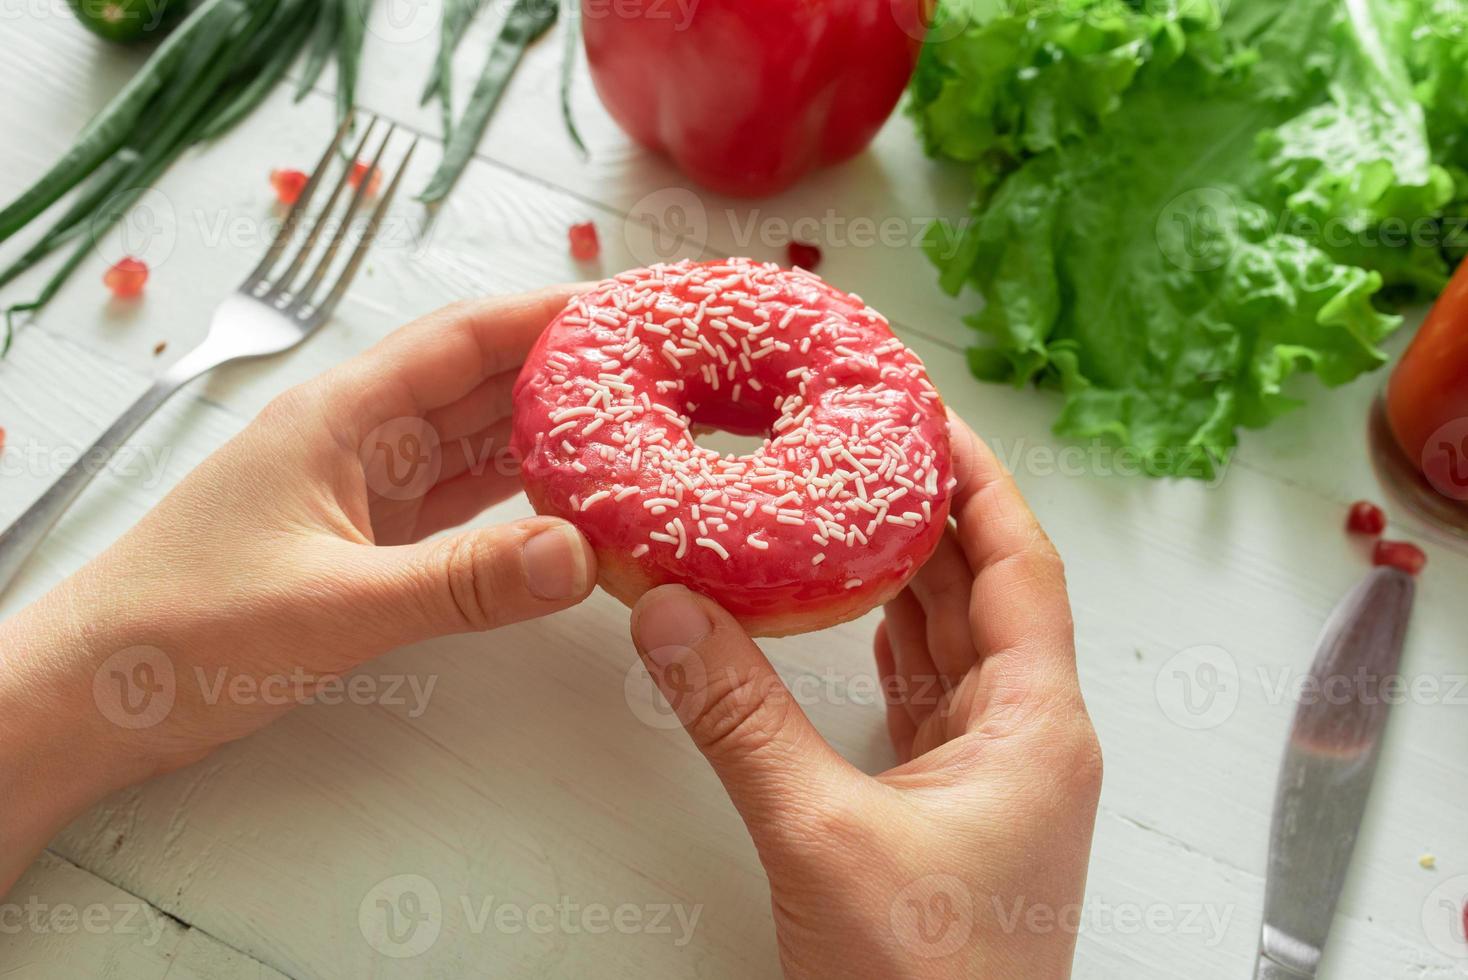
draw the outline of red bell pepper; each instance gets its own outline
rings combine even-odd
[[[915,66],[932,0],[582,0],[583,28],[591,75],[602,101],[621,126],[639,142],[667,154],[690,177],[713,190],[743,196],[762,196],[782,190],[811,170],[849,158],[865,148],[894,108]]]

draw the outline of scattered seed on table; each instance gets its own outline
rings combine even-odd
[[[142,293],[149,276],[149,267],[142,261],[132,257],[125,257],[108,269],[103,278],[104,285],[118,298],[128,299],[135,298]]]
[[[308,175],[297,169],[276,169],[271,172],[270,181],[281,204],[291,206],[296,203],[309,180]]]
[[[366,196],[375,197],[380,189],[382,178],[382,173],[380,168],[370,168],[368,163],[359,160],[354,162],[349,179],[350,186],[355,189],[360,185],[370,169],[371,175],[367,185]]]
[[[1427,561],[1425,553],[1413,543],[1399,541],[1378,540],[1374,546],[1372,560],[1374,565],[1394,567],[1414,577],[1423,570]]]
[[[1371,502],[1362,500],[1353,503],[1348,513],[1347,530],[1351,533],[1375,537],[1383,533],[1387,524],[1386,517],[1381,508]]]
[[[576,261],[583,262],[589,262],[595,260],[600,254],[600,245],[596,225],[592,222],[583,222],[571,226],[568,231],[571,254]]]

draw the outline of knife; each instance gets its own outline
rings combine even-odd
[[[1414,579],[1397,569],[1381,567],[1375,570],[1343,599],[1326,624],[1296,713],[1276,789],[1264,910],[1255,980],[1308,980],[1315,977],[1355,843],[1377,765],[1381,737],[1390,709],[1383,692],[1383,680],[1396,678],[1415,591]]]

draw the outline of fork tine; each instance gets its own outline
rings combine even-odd
[[[391,124],[362,180],[358,183],[348,208],[335,235],[305,286],[294,294],[285,310],[294,314],[309,306],[311,298],[322,283],[336,255],[349,232],[352,220],[359,211],[371,183],[371,178],[377,171],[396,130],[396,124]]]
[[[270,289],[259,298],[272,302],[288,291],[313,251],[323,228],[329,219],[344,188],[348,185],[355,161],[361,157],[378,122],[374,116],[364,129],[351,158],[353,163],[345,167],[327,201],[321,210],[291,264]]]
[[[298,198],[292,207],[266,254],[245,281],[244,289],[251,289],[266,275],[277,260],[292,236],[296,226],[304,215],[320,182],[328,164],[342,143],[355,119],[350,113],[342,122]]]
[[[325,317],[330,315],[354,279],[376,237],[379,227],[406,172],[419,142],[415,137],[397,171],[374,211],[361,239],[334,287],[323,302],[313,311],[313,316]]]

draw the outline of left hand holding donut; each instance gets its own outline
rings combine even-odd
[[[1072,623],[1061,561],[998,460],[961,421],[949,415],[957,482],[952,525],[933,557],[886,610],[876,638],[877,666],[888,698],[887,725],[900,765],[873,778],[851,767],[821,738],[763,654],[720,606],[677,585],[647,592],[634,611],[632,630],[639,653],[744,819],[769,877],[782,966],[788,978],[1056,978],[1069,976],[1100,786],[1101,754],[1078,687]]]
[[[561,610],[586,598],[596,581],[595,556],[579,532],[562,520],[539,517],[428,540],[429,535],[464,523],[519,489],[518,468],[508,456],[511,390],[525,354],[574,290],[563,286],[524,296],[463,302],[406,326],[363,355],[278,398],[247,428],[193,472],[142,523],[58,588],[0,628],[0,895],[61,825],[110,791],[200,759],[220,744],[252,733],[340,675],[391,649],[441,635],[485,630]]]

